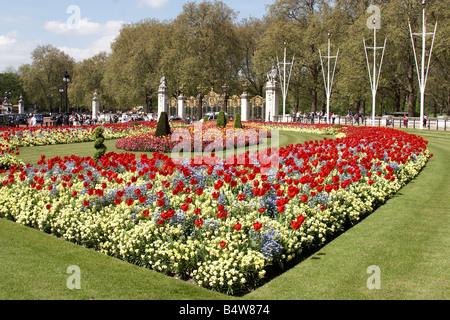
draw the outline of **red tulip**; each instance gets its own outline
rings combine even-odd
[[[143,216],[146,217],[148,217],[150,213],[149,214],[149,210],[144,210],[143,212]]]
[[[253,224],[254,230],[257,231],[261,230],[262,226],[263,225],[259,222],[257,222]]]
[[[305,217],[302,215],[301,215],[297,217],[297,222],[301,224],[303,224],[304,220],[305,222]]]
[[[195,220],[195,224],[198,228],[199,227],[203,226],[203,219],[197,219]]]
[[[157,200],[157,204],[159,207],[163,207],[165,204],[165,200],[163,199],[159,199]]]
[[[233,227],[236,231],[240,231],[242,227],[243,226],[239,223],[238,223]]]
[[[220,247],[223,248],[227,247],[226,246],[226,242],[222,241],[220,243]]]
[[[291,225],[292,229],[297,230],[301,227],[301,224],[297,221],[291,221]]]

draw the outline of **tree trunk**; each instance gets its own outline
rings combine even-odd
[[[317,110],[317,91],[316,87],[313,87],[311,91],[312,104],[311,108],[311,112],[316,112]]]
[[[401,102],[401,89],[399,85],[398,84],[395,90],[394,97],[393,111],[396,112],[400,112]]]
[[[447,101],[447,116],[450,116],[450,88],[448,88]]]
[[[407,74],[408,80],[408,95],[407,99],[408,111],[408,116],[410,117],[414,117],[416,108],[416,99],[414,85],[414,68],[413,64],[410,63],[408,70],[408,76]]]

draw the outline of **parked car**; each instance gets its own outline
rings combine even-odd
[[[217,120],[218,117],[220,112],[209,112],[211,113],[206,113],[206,115],[205,115],[208,119],[209,121],[213,121]],[[225,113],[225,117],[226,116],[228,117],[227,113]],[[203,122],[203,119],[201,119],[200,122]]]
[[[43,125],[44,121],[44,116],[41,114],[37,114],[35,115],[37,124],[39,124]]]
[[[28,116],[25,114],[18,114],[16,117],[16,123],[19,125],[27,125],[28,123]]]
[[[0,127],[15,127],[16,125],[15,121],[15,117],[13,115],[1,114],[0,117]]]
[[[0,115],[0,126],[1,128],[8,127],[7,122],[7,120],[6,115]]]
[[[169,119],[169,121],[184,121],[181,117],[177,116],[171,116]]]

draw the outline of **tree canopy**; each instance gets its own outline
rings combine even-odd
[[[381,28],[378,32],[379,44],[387,38],[387,44],[378,93],[377,114],[387,111],[406,111],[413,115],[418,112],[419,94],[417,74],[408,25],[409,20],[415,33],[421,31],[421,0],[363,0],[276,0],[268,8],[264,18],[247,17],[239,21],[237,12],[221,1],[186,2],[177,18],[171,21],[149,19],[124,25],[119,35],[112,44],[110,54],[103,53],[81,62],[76,62],[69,56],[51,45],[38,47],[32,54],[33,62],[19,68],[20,80],[29,102],[54,111],[59,97],[58,89],[61,85],[64,70],[68,69],[72,76],[69,92],[71,106],[89,107],[94,91],[98,92],[104,110],[128,110],[136,106],[145,106],[148,111],[155,111],[159,81],[162,75],[166,76],[171,96],[177,97],[182,87],[185,95],[196,96],[200,85],[205,90],[212,88],[219,92],[224,84],[228,84],[230,93],[241,95],[243,82],[247,82],[249,92],[254,95],[263,95],[268,72],[277,61],[283,59],[285,43],[289,61],[295,55],[295,64],[288,97],[288,112],[325,110],[326,97],[319,52],[327,53],[328,32],[330,34],[332,54],[340,50],[331,100],[331,111],[335,113],[358,112],[369,113],[371,109],[371,91],[363,43],[363,38],[370,46],[373,41],[373,31],[368,29],[366,22],[372,16],[367,7],[374,4],[380,8]],[[450,114],[449,55],[449,25],[444,23],[449,18],[450,6],[449,1],[427,0],[427,21],[429,30],[433,29],[435,21],[439,21],[426,92],[426,111],[430,114]],[[429,36],[428,47],[432,44]]]

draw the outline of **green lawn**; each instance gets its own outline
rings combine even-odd
[[[450,188],[447,178],[450,167],[450,133],[408,130],[412,133],[420,134],[430,141],[430,148],[435,156],[417,178],[400,191],[400,193],[363,221],[287,272],[246,296],[242,299],[274,300],[383,299],[395,300],[400,299],[450,299],[450,285],[449,258],[450,238],[449,234]],[[170,300],[191,299],[207,300],[212,299],[232,299],[227,296],[209,291],[103,255],[31,229],[0,219],[0,268],[0,299],[95,299],[99,300],[120,299]],[[43,153],[48,157],[76,154],[80,156],[90,156],[93,152],[92,143],[82,144],[21,149],[21,158],[27,162],[35,163]],[[69,265],[77,265],[81,268],[82,290],[68,290],[65,282],[69,276],[66,272]],[[373,264],[380,268],[381,290],[369,290],[366,285],[368,277],[367,268]],[[283,133],[280,138],[281,145],[324,138],[313,135],[300,135],[296,133]],[[113,151],[114,141],[108,141],[108,151]]]

